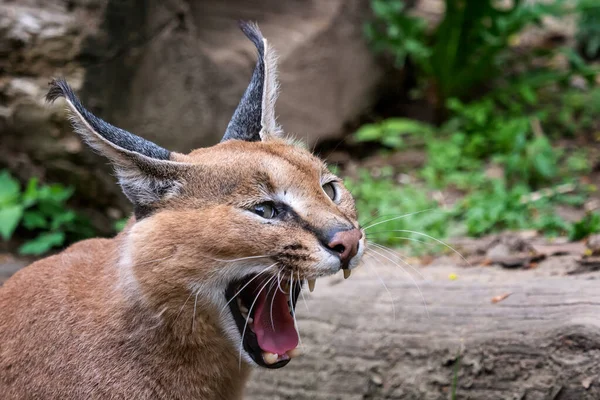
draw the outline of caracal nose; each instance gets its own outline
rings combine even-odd
[[[359,242],[362,237],[362,232],[358,229],[351,229],[349,230],[339,231],[334,234],[330,242],[327,244],[328,248],[339,255],[343,269],[348,268],[349,262],[358,252]]]

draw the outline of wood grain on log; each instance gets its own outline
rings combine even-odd
[[[281,370],[272,371],[256,370],[247,392],[247,399],[449,399],[455,370],[457,374],[456,399],[600,399],[600,286],[597,279],[600,274],[565,276],[565,270],[574,265],[574,256],[550,258],[534,270],[506,270],[496,267],[463,268],[446,265],[419,268],[425,279],[416,279],[423,296],[398,268],[380,265],[370,265],[355,272],[349,280],[343,281],[340,276],[317,281],[315,292],[307,296],[306,307],[301,300],[297,308],[301,337],[306,353]],[[505,294],[511,295],[495,303],[492,299]],[[458,280],[447,279],[452,272],[458,275]],[[388,287],[386,291],[375,271]]]

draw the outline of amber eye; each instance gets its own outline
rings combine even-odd
[[[267,219],[271,219],[275,217],[277,213],[273,203],[267,202],[254,206],[253,210],[255,213],[263,218]]]
[[[335,201],[336,197],[336,190],[334,185],[330,182],[323,185],[322,188],[323,190],[326,194],[331,200]]]

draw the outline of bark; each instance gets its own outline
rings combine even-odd
[[[421,295],[413,283],[395,267],[370,265],[355,273],[345,282],[340,277],[318,280],[316,289],[307,299],[308,312],[301,300],[298,307],[299,327],[306,354],[294,360],[284,369],[273,371],[256,371],[247,389],[247,399],[450,399],[455,371],[457,375],[456,398],[485,400],[500,399],[600,399],[600,292],[596,273],[565,275],[575,265],[573,257],[554,257],[544,262],[535,270],[507,270],[496,267],[461,268],[447,265],[431,266],[419,269],[426,279],[416,279],[427,305],[425,309]],[[447,278],[452,272],[459,275],[454,281]],[[383,287],[375,271],[387,285],[389,292]]]

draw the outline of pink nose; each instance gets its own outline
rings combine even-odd
[[[342,264],[342,268],[348,268],[349,262],[358,252],[359,246],[359,242],[362,237],[362,232],[358,229],[353,229],[349,230],[341,231],[336,232],[331,240],[328,244],[328,248],[336,253],[338,253]]]

